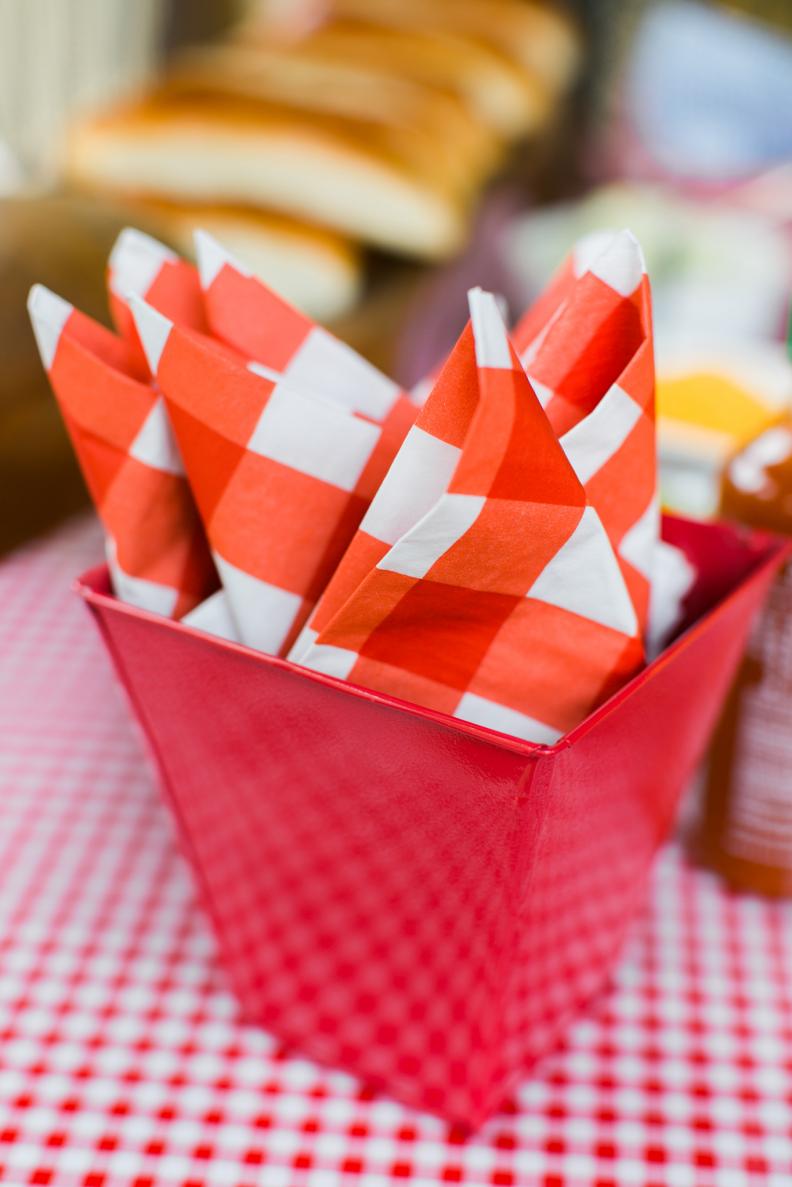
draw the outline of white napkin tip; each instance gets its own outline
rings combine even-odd
[[[29,292],[27,306],[38,348],[45,369],[49,370],[53,362],[62,331],[74,308],[70,303],[41,284],[34,284]]]
[[[638,287],[647,270],[640,243],[628,228],[617,230],[598,230],[590,233],[578,241],[573,252],[573,265],[575,274],[579,277],[589,272],[622,296],[629,297]]]
[[[481,367],[507,369],[511,369],[513,365],[512,354],[508,334],[497,296],[476,286],[467,293],[474,340],[477,366]]]
[[[152,375],[156,375],[162,354],[173,326],[171,321],[133,292],[129,298],[129,305],[147,362]]]
[[[114,292],[126,300],[132,294],[145,296],[154,282],[163,264],[177,261],[179,257],[175,252],[146,233],[131,227],[126,227],[119,234],[110,253],[108,264],[109,285]]]
[[[246,277],[251,273],[236,259],[207,231],[197,228],[193,234],[197,264],[202,288],[206,290],[210,288],[224,266],[228,265]]]

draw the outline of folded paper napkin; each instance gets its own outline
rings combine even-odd
[[[207,542],[171,431],[162,398],[139,371],[134,355],[123,341],[42,286],[35,286],[29,298],[29,309],[40,353],[91,495],[105,529],[107,560],[117,596],[143,609],[179,618],[203,601],[219,585]]]
[[[268,652],[286,653],[344,552],[418,409],[393,383],[344,344],[300,314],[237,264],[206,234],[197,235],[198,272],[148,236],[126,230],[111,253],[108,277],[111,311],[125,342],[130,365],[147,378],[146,397],[168,411],[164,423],[173,457],[186,472],[224,589],[186,618],[188,623]],[[220,294],[222,314],[214,338],[208,337]],[[90,486],[93,464],[80,455]],[[74,377],[77,389],[88,378],[79,369]]]
[[[625,231],[581,243],[510,337],[494,296],[476,289],[470,295],[470,320],[421,407],[340,341],[279,299],[207,235],[196,235],[197,271],[145,236],[125,231],[112,254],[108,278],[114,318],[124,341],[106,333],[115,354],[104,358],[108,403],[118,404],[122,354],[126,384],[147,394],[179,473],[183,465],[223,587],[187,615],[187,623],[344,679],[533,741],[553,743],[643,666],[652,621],[654,570],[669,565],[669,548],[658,543],[651,318],[648,284],[638,243]],[[35,297],[30,305],[45,362],[66,416],[68,403]],[[98,387],[84,429],[94,436],[105,412]],[[73,391],[89,376],[84,349],[73,367]],[[681,601],[690,577],[677,565],[678,580],[664,583]],[[93,492],[93,458],[79,452]],[[182,524],[195,510],[185,490]]]
[[[129,304],[129,296],[134,295],[141,297],[173,321],[201,332],[209,332],[198,271],[170,249],[150,236],[128,227],[119,236],[110,254],[106,278],[109,308],[113,322],[119,334],[124,338],[136,366],[150,377],[146,355],[139,338]]]

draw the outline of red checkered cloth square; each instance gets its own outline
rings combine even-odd
[[[131,304],[150,367],[165,398],[170,419],[222,581],[232,619],[242,642],[274,654],[289,648],[345,550],[407,427],[396,434],[397,419],[389,418],[389,429],[332,401],[309,394],[239,356],[229,348],[195,332],[178,326],[134,296]]]
[[[197,257],[207,319],[212,335],[236,349],[246,359],[255,360],[302,391],[319,395],[383,425],[406,397],[399,386],[351,348],[288,303],[249,271],[206,232],[197,231],[195,237]]]
[[[126,228],[121,232],[110,254],[106,277],[109,309],[118,332],[126,341],[137,366],[148,374],[148,364],[129,306],[129,298],[134,295],[142,298],[175,323],[206,333],[208,329],[198,271],[173,251],[150,236],[133,228]]]
[[[107,557],[116,593],[124,602],[179,619],[217,588],[217,575],[160,396],[141,375],[123,341],[42,286],[34,287],[28,305],[41,356],[92,497],[107,534]]]
[[[130,307],[130,297],[138,297],[179,326],[213,336],[256,365],[267,378],[285,378],[301,391],[327,399],[373,420],[403,438],[407,421],[413,419],[416,412],[402,406],[407,397],[400,387],[351,348],[288,303],[236,260],[208,232],[194,232],[198,270],[149,236],[130,228],[122,232],[112,250],[108,270],[108,291],[111,310],[121,333],[142,353],[142,366],[148,366]]]
[[[257,374],[333,404],[381,426],[378,456],[391,462],[417,414],[417,407],[401,388],[345,343],[289,304],[225,251],[207,232],[195,231],[196,250],[208,325],[215,338],[239,352]],[[378,462],[372,473],[377,476],[376,486],[369,482],[366,497],[370,500],[387,468]]]
[[[502,1111],[474,1136],[379,1096],[366,1084],[306,1061],[242,1018],[220,965],[211,930],[108,658],[69,587],[74,575],[97,561],[101,545],[94,524],[77,524],[0,565],[0,1125],[0,1184],[25,1187],[442,1187],[788,1187],[792,1170],[792,905],[728,893],[715,877],[690,866],[677,845],[667,848],[656,867],[648,910],[635,924],[608,991],[571,1025],[557,1051],[532,1069]]]
[[[313,619],[294,650],[293,658],[311,667],[535,742],[554,742],[630,677],[643,663],[642,627],[608,534],[531,387],[490,293],[471,293],[471,322],[442,372]],[[651,332],[645,324],[640,345]]]
[[[188,616],[191,624],[397,695],[536,741],[554,741],[608,696],[641,665],[658,532],[650,300],[640,249],[627,232],[578,250],[516,331],[531,383],[508,340],[493,299],[478,293],[474,329],[458,346],[413,430],[417,407],[393,382],[251,275],[205,233],[197,233],[198,272],[148,236],[126,230],[111,254],[108,279],[114,315],[126,334],[132,366],[144,370],[163,391],[178,450],[160,403],[161,435],[184,461],[224,589]],[[546,443],[529,472],[525,459],[541,440]]]
[[[569,459],[585,489],[589,503],[596,508],[616,552],[643,632],[647,625],[651,579],[659,526],[654,395],[654,372],[650,290],[639,246],[629,232],[604,233],[582,239],[542,295],[517,326],[512,337],[532,384]]]
[[[378,425],[377,445],[351,500],[339,495],[335,481],[326,485],[324,505],[320,507],[322,487],[304,481],[303,463],[298,458],[289,494],[277,484],[270,490],[269,511],[277,505],[277,515],[270,521],[269,540],[279,524],[295,533],[282,551],[294,560],[300,548],[299,566],[313,576],[286,571],[266,559],[266,533],[258,546],[251,546],[254,525],[248,524],[247,544],[241,545],[244,524],[232,532],[237,539],[231,550],[243,562],[232,569],[218,559],[224,588],[189,615],[188,624],[264,650],[281,651],[293,637],[292,624],[300,624],[316,599],[316,584],[329,574],[416,414],[416,408],[397,386],[351,349],[285,302],[239,264],[208,233],[195,232],[200,272],[150,237],[128,228],[120,236],[111,254],[108,278],[111,309],[134,354],[143,353],[145,369],[150,369],[129,304],[137,296],[176,325],[212,335],[230,357],[237,353],[248,365],[248,369],[279,388],[275,403],[297,388],[288,410],[293,437],[300,437],[299,414],[308,410],[310,423],[305,431],[321,453],[318,438],[326,421],[314,414],[317,404],[329,401]],[[211,534],[219,557],[227,560],[229,525],[214,520],[214,493],[206,499],[206,467],[197,477],[199,505],[213,516]],[[268,485],[274,469],[248,459],[245,466],[248,498],[240,501],[237,509],[244,519],[253,505],[257,481]],[[227,512],[241,492],[242,472],[224,504]],[[191,449],[188,470],[192,480],[200,461]],[[268,571],[275,590],[245,578],[259,579]],[[342,468],[350,460],[348,448],[337,455]],[[357,440],[366,431],[354,423],[351,436]],[[343,433],[344,420],[332,416],[337,432]],[[266,511],[267,495],[263,489],[258,500]],[[280,514],[284,497],[292,514]],[[345,477],[340,489],[345,492],[349,483]],[[339,536],[330,540],[334,524]]]

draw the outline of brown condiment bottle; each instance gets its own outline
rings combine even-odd
[[[703,856],[734,885],[768,895],[792,897],[792,561],[782,569],[752,633],[746,655],[712,743],[699,844]],[[722,483],[721,511],[724,517],[758,528],[792,536],[792,419],[769,428],[732,459]]]

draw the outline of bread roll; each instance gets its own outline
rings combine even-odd
[[[527,0],[333,0],[332,10],[338,17],[359,20],[392,28],[447,32],[477,39],[501,52],[537,77],[556,94],[569,83],[580,56],[579,37],[570,20],[554,8]]]
[[[549,103],[548,89],[536,76],[527,73],[511,59],[490,45],[449,31],[388,27],[376,22],[332,20],[301,41],[298,47],[288,47],[303,60],[347,70],[376,71],[380,78],[409,80],[456,95],[471,112],[499,137],[509,139],[531,132],[545,118]],[[238,34],[243,44],[265,47],[270,45],[262,28],[248,26]]]
[[[268,41],[236,42],[182,52],[169,72],[168,89],[234,95],[263,100],[304,111],[372,124],[425,142],[427,153],[439,153],[451,169],[457,163],[467,179],[479,178],[491,172],[502,155],[502,140],[457,94],[420,82],[390,65],[369,62],[323,51],[323,37],[309,37],[297,45],[281,45]],[[382,40],[382,33],[373,32]]]
[[[268,209],[303,218],[380,247],[427,257],[444,257],[464,242],[466,213],[476,186],[463,187],[458,176],[412,138],[372,124],[303,112],[248,98],[164,90],[74,126],[67,142],[66,171],[73,180],[96,187],[189,203],[200,202]]]
[[[141,217],[160,228],[163,236],[184,256],[193,256],[193,233],[198,228],[208,231],[268,285],[312,318],[324,322],[340,317],[352,308],[360,295],[363,277],[361,254],[353,244],[334,233],[275,214],[236,207],[207,204],[182,204],[160,200],[129,199],[126,205],[131,220]]]

